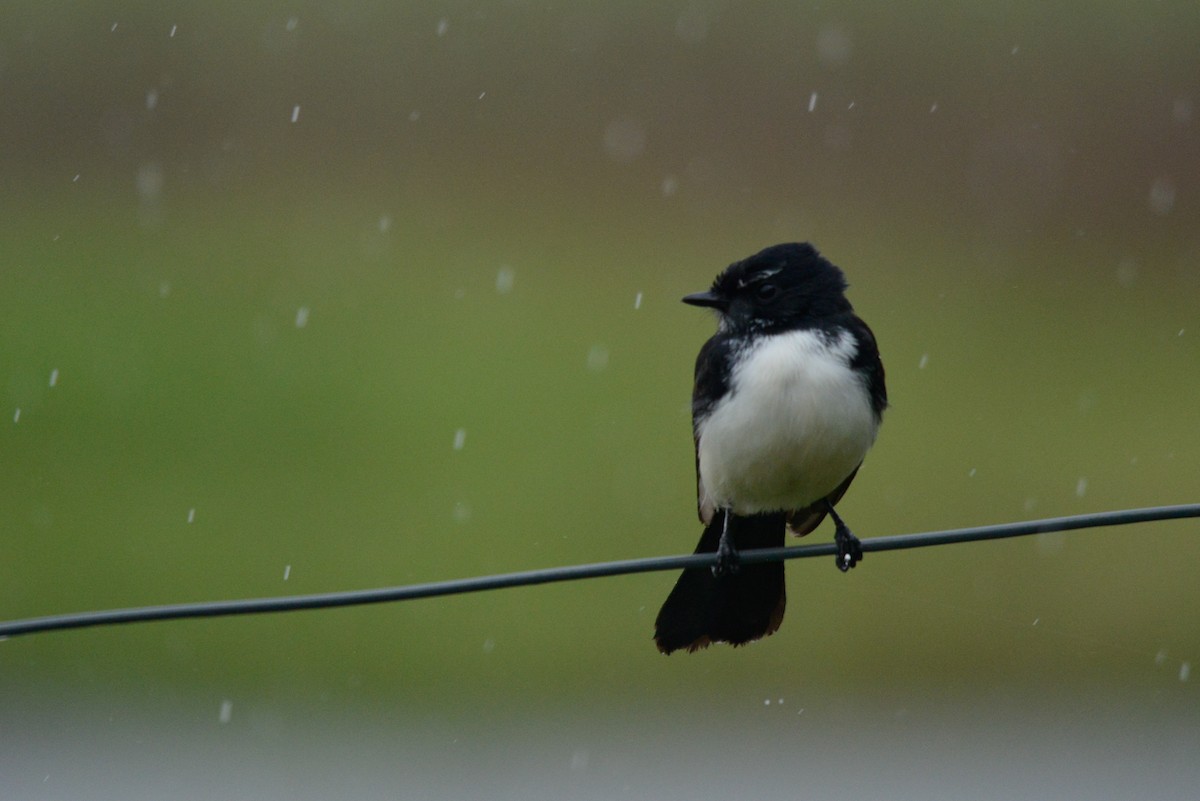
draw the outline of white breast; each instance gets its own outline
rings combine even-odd
[[[741,514],[798,509],[828,495],[860,464],[875,439],[878,426],[863,379],[848,367],[857,346],[848,331],[830,341],[816,331],[802,330],[763,338],[744,353],[731,377],[731,390],[699,425],[699,459],[702,505],[728,507]]]

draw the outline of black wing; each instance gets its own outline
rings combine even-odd
[[[697,356],[692,403],[693,430],[695,451],[698,514],[702,523],[706,525],[712,520],[714,510],[704,504],[704,491],[699,462],[699,430],[701,422],[709,415],[729,390],[732,358],[737,349],[737,339],[718,333],[705,342]]]
[[[873,333],[866,323],[856,316],[850,315],[845,325],[855,336],[860,345],[850,366],[866,376],[873,409],[878,420],[888,403],[884,369]]]

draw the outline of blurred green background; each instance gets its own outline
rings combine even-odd
[[[1196,500],[1200,467],[1200,6],[1190,3],[735,4],[711,3],[6,4],[0,11],[0,531],[0,602],[4,618],[145,604],[344,590],[690,551],[697,539],[689,410],[692,358],[714,322],[677,302],[731,262],[777,241],[811,240],[849,274],[852,301],[879,337],[893,402],[876,447],[840,509],[862,537]],[[54,633],[0,642],[0,794],[6,798],[585,797],[1128,797],[1134,788],[1180,798],[1200,781],[1198,523],[1178,522],[872,556],[848,577],[821,559],[789,564],[789,613],[779,634],[755,646],[662,658],[651,643],[652,621],[675,576],[650,574],[367,608]]]

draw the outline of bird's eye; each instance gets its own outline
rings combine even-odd
[[[769,301],[775,298],[778,293],[778,287],[770,283],[763,283],[756,288],[755,295],[759,301]]]

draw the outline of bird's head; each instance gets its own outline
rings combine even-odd
[[[716,278],[708,291],[684,296],[683,303],[712,308],[719,312],[721,329],[730,332],[761,330],[786,330],[814,325],[822,319],[853,311],[844,293],[848,285],[842,272],[808,243],[789,243],[772,246],[729,266]]]

